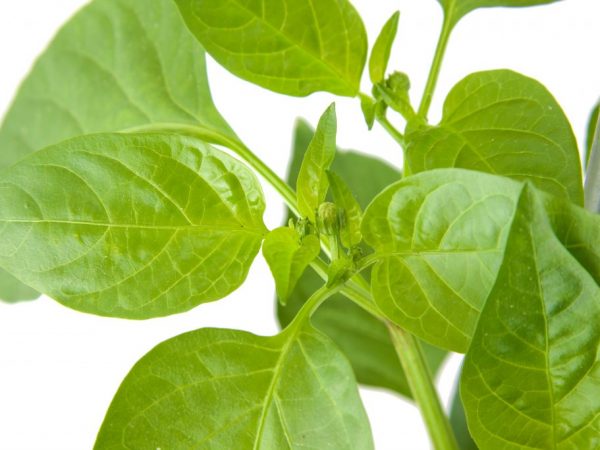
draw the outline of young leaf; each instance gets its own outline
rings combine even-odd
[[[340,236],[343,244],[346,248],[351,248],[359,244],[362,240],[362,236],[360,228],[362,219],[362,210],[351,190],[344,180],[334,172],[327,170],[327,175],[335,204],[342,210],[344,219],[342,223]]]
[[[470,12],[479,8],[498,7],[525,7],[553,3],[561,0],[438,0],[442,6],[447,17],[452,25],[456,24],[460,19]]]
[[[377,106],[378,108],[378,103],[370,97],[365,95],[360,94],[361,110],[363,114],[366,123],[369,130],[371,130],[374,124],[376,116]]]
[[[597,325],[600,314],[600,271],[587,269],[560,238],[546,214],[546,208],[563,219],[561,235],[568,236],[573,246],[575,237],[584,239],[576,243],[597,253],[600,242],[600,218],[582,211],[575,215],[565,214],[563,202],[546,205],[533,189],[525,187],[521,194],[504,255],[504,260],[494,287],[486,303],[464,364],[461,391],[471,433],[481,448],[530,449],[590,449],[598,447],[598,430],[600,426],[600,331]],[[586,227],[591,233],[584,237],[576,232]]]
[[[320,307],[312,317],[315,326],[330,337],[349,359],[360,383],[393,390],[407,397],[411,396],[410,390],[394,348],[391,343],[388,330],[382,323],[340,294],[336,294]],[[356,188],[355,194],[361,207],[366,207],[373,197],[390,184],[400,179],[400,172],[380,159],[356,152],[338,150],[331,168]],[[310,269],[305,271],[291,295],[286,306],[278,305],[278,317],[282,326],[287,326],[294,318],[304,303],[323,283],[319,276]],[[288,181],[294,180],[298,174],[303,157],[313,136],[313,131],[305,121],[299,121],[296,127],[292,157],[288,174]],[[433,374],[437,373],[446,355],[446,352],[422,342],[430,370]]]
[[[229,71],[241,78],[273,91],[294,96],[304,96],[319,91],[326,91],[343,96],[354,96],[358,93],[361,76],[365,64],[367,49],[367,37],[361,18],[348,0],[292,0],[253,2],[242,0],[175,0],[190,30],[213,57]]]
[[[373,84],[376,84],[384,79],[393,43],[396,37],[400,15],[399,11],[396,11],[385,24],[376,40],[371,52],[371,55],[369,61],[369,70],[370,78]]]
[[[337,125],[335,107],[333,103],[320,118],[317,128],[303,159],[298,175],[296,184],[298,205],[298,209],[303,216],[308,217],[314,224],[316,219],[315,212],[321,203],[325,200],[329,186],[326,172],[330,167],[335,157]]]
[[[591,155],[592,147],[594,140],[595,135],[598,128],[599,119],[600,113],[600,103],[598,103],[593,110],[589,118],[586,136],[585,150],[584,165],[587,169]]]
[[[407,162],[414,173],[436,168],[455,167],[482,171],[511,177],[520,180],[530,180],[535,186],[552,194],[564,197],[579,205],[583,205],[583,196],[580,157],[571,127],[561,108],[549,92],[537,81],[508,70],[498,70],[471,74],[453,88],[445,101],[443,119],[438,126],[416,130],[407,136]]]
[[[296,231],[288,227],[282,227],[274,230],[267,234],[262,248],[264,257],[268,264],[273,275],[275,281],[277,293],[281,303],[285,305],[287,300],[299,279],[302,275],[307,267],[320,254],[320,242],[318,237],[314,235],[308,235],[301,238]]]
[[[264,204],[262,191],[253,173],[237,160],[195,139],[165,134],[107,134],[79,137],[34,153],[0,174],[0,265],[28,284],[72,308],[101,315],[140,319],[182,312],[202,303],[222,298],[240,285],[260,247],[265,229],[262,219]]]
[[[308,449],[371,450],[373,446],[370,428],[351,369],[343,356],[331,341],[311,327],[291,327],[275,337],[260,337],[242,331],[203,329],[180,335],[157,346],[136,364],[124,380],[111,404],[97,438],[95,449],[188,449],[192,448],[269,450],[274,449]]]
[[[164,123],[179,123],[216,130],[230,137],[235,136],[215,108],[209,91],[203,49],[189,32],[172,0],[153,0],[151,8],[146,0],[95,0],[85,7],[66,23],[38,60],[19,90],[0,130],[0,168],[7,167],[28,153],[78,135],[100,132],[112,132],[145,125]],[[0,270],[0,298],[35,298],[38,294]]]
[[[414,119],[416,114],[412,107],[409,95],[410,85],[410,79],[405,73],[399,72],[393,72],[386,80],[376,84],[373,88],[373,92],[376,99],[384,103],[388,106],[402,115],[406,120],[410,120]]]

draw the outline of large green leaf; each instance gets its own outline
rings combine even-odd
[[[95,449],[215,449],[295,450],[305,449],[368,450],[373,448],[370,428],[351,369],[343,356],[329,340],[310,326],[301,328],[293,327],[274,337],[260,337],[241,331],[205,329],[181,335],[159,345],[140,360],[124,380],[109,409],[97,439]]]
[[[28,284],[72,308],[101,315],[140,319],[171,314],[187,310],[201,303],[222,298],[241,284],[260,246],[265,230],[262,220],[264,205],[262,190],[252,172],[236,160],[196,139],[166,134],[103,134],[78,137],[34,153],[0,174],[0,265]]]
[[[337,122],[335,108],[333,104],[322,114],[316,130],[304,155],[297,178],[296,185],[298,208],[301,214],[316,223],[315,213],[321,203],[325,200],[329,187],[327,172],[334,160],[336,149]]]
[[[328,91],[338,95],[353,96],[358,93],[361,76],[365,64],[367,49],[367,37],[361,18],[348,0],[290,0],[268,1],[246,0],[175,0],[189,28],[212,56],[227,69],[239,77],[276,92],[297,96],[304,96],[317,91]]]
[[[116,131],[156,123],[181,123],[216,130],[230,137],[234,137],[233,133],[217,111],[211,98],[206,75],[204,51],[187,29],[172,0],[153,0],[150,8],[146,0],[96,0],[79,12],[63,27],[38,60],[22,85],[0,129],[0,168],[10,165],[26,154],[74,136],[95,132]],[[37,293],[1,271],[0,276],[0,299],[35,298]]]
[[[547,4],[556,2],[561,0],[438,0],[444,9],[447,18],[452,24],[456,24],[460,19],[470,12],[479,8],[498,7],[523,7]]]
[[[315,326],[329,336],[340,348],[349,359],[360,383],[394,390],[410,397],[410,390],[386,328],[382,323],[339,294],[333,296],[317,310],[313,317]],[[350,185],[360,205],[366,206],[377,193],[400,178],[400,172],[382,160],[357,152],[338,150],[331,168]],[[278,307],[278,315],[280,323],[285,326],[291,322],[303,304],[323,283],[319,276],[311,270],[306,270],[289,298],[287,305]],[[313,130],[305,121],[299,121],[296,127],[293,150],[288,179],[293,180],[298,172],[305,152],[313,136]],[[425,345],[426,357],[432,373],[436,373],[446,355],[444,351]]]
[[[372,272],[372,291],[376,302],[387,316],[419,337],[443,348],[459,352],[466,351],[484,303],[495,279],[501,261],[506,237],[514,211],[519,184],[508,179],[471,171],[455,169],[430,171],[409,177],[393,185],[377,197],[366,210],[363,222],[363,236],[381,257]]]
[[[0,294],[1,296],[0,301],[8,303],[15,303],[20,301],[36,299],[39,295],[38,292],[24,284],[7,272],[1,269],[0,270]]]
[[[420,129],[408,135],[407,162],[414,173],[436,168],[455,167],[482,171],[533,182],[536,187],[556,195],[565,197],[578,204],[583,204],[583,196],[580,157],[571,127],[561,108],[549,92],[537,81],[509,70],[497,70],[471,74],[453,88],[445,101],[442,121],[438,126]]]
[[[568,215],[564,202],[543,205],[540,196],[526,185],[521,194],[504,255],[504,260],[494,287],[486,303],[465,362],[461,385],[461,392],[471,432],[480,448],[525,449],[596,449],[600,444],[600,329],[597,325],[600,318],[600,270],[578,251],[595,255],[596,263],[600,255],[600,217],[579,210]],[[548,220],[547,211],[559,218]]]

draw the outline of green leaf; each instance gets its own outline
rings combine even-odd
[[[600,102],[594,108],[589,118],[586,136],[585,152],[584,165],[586,168],[589,164],[590,158],[595,135],[598,127],[600,111]]]
[[[470,434],[467,424],[464,408],[460,396],[458,385],[451,399],[450,414],[449,420],[455,437],[459,446],[460,450],[478,450],[477,446]]]
[[[209,91],[203,49],[187,29],[174,3],[170,0],[154,0],[150,8],[146,0],[96,0],[76,14],[60,31],[40,57],[23,83],[0,129],[0,168],[7,167],[28,153],[74,136],[98,132],[117,131],[156,123],[181,123],[215,130],[229,137],[236,137],[215,108]],[[35,298],[39,294],[0,271],[0,298]]]
[[[337,124],[335,108],[335,104],[331,104],[321,117],[316,130],[302,161],[296,184],[298,207],[301,214],[316,223],[315,212],[327,196],[329,185],[326,171],[330,168],[335,156]]]
[[[384,25],[372,48],[369,63],[369,68],[370,78],[373,84],[376,84],[384,79],[391,52],[392,46],[396,37],[399,22],[400,12],[396,11]]]
[[[335,204],[343,211],[343,218],[340,235],[343,245],[347,248],[351,248],[358,245],[362,240],[362,236],[360,228],[362,219],[362,209],[349,187],[342,177],[332,171],[328,171],[327,175]]]
[[[315,326],[330,337],[349,359],[359,382],[363,384],[386,388],[410,397],[410,390],[387,330],[384,325],[340,294],[336,294],[320,307],[312,317]],[[365,206],[383,189],[401,177],[400,172],[382,160],[358,152],[338,150],[331,168],[356,189],[354,193],[360,205]],[[278,319],[284,327],[291,322],[304,303],[323,283],[319,276],[311,270],[306,270],[291,295],[286,306],[278,305]],[[296,128],[292,158],[288,174],[288,180],[295,179],[305,152],[313,136],[313,131],[305,121],[298,121]],[[426,358],[432,373],[436,373],[447,353],[423,342]]]
[[[406,120],[411,121],[415,119],[416,113],[412,107],[409,95],[410,85],[410,78],[404,73],[395,71],[386,80],[378,83],[373,88],[373,93],[377,100],[383,103],[402,115]]]
[[[587,166],[585,184],[585,207],[589,210],[596,213],[600,213],[600,126],[596,126],[595,133],[589,152],[589,160]]]
[[[294,96],[304,96],[319,91],[326,91],[343,96],[354,96],[358,93],[361,76],[365,64],[367,49],[367,37],[361,18],[348,0],[286,0],[278,1],[220,0],[175,0],[189,28],[212,56],[229,71],[241,78],[273,91]]]
[[[253,173],[238,161],[196,139],[166,134],[102,134],[75,138],[34,153],[0,174],[0,265],[26,283],[72,308],[100,315],[139,319],[162,316],[188,310],[196,305],[224,297],[243,282],[253,259],[259,250],[265,229],[262,219],[264,204],[262,191]]]
[[[273,275],[275,281],[277,293],[281,303],[285,305],[288,298],[305,270],[312,261],[320,255],[320,242],[318,237],[314,235],[308,235],[301,238],[296,231],[288,227],[281,227],[270,232],[266,237],[262,247],[264,257],[268,264]]]
[[[407,162],[414,173],[436,168],[453,167],[463,168],[507,176],[520,180],[530,180],[535,186],[552,194],[567,198],[582,206],[583,197],[580,157],[571,127],[561,108],[549,92],[537,81],[509,70],[496,70],[471,74],[453,88],[445,101],[442,121],[437,127],[421,128],[407,136]]]
[[[4,270],[0,270],[0,294],[1,296],[0,301],[8,303],[15,303],[20,301],[31,300],[38,297],[39,293],[21,282]]]
[[[522,191],[507,243],[504,260],[494,287],[486,303],[464,365],[461,390],[470,429],[480,448],[527,449],[590,449],[598,447],[600,423],[600,330],[597,325],[600,314],[600,272],[597,266],[590,266],[576,253],[582,249],[600,258],[600,218],[580,210],[566,214],[566,202],[549,203],[527,185]],[[559,218],[549,219],[546,211]]]
[[[452,25],[456,24],[460,19],[470,12],[480,8],[499,7],[523,7],[540,5],[554,3],[561,0],[438,0],[444,10],[445,14]]]
[[[466,352],[485,300],[493,285],[502,257],[504,245],[514,210],[520,185],[508,179],[471,171],[454,169],[429,171],[409,177],[391,186],[378,196],[365,211],[362,228],[364,240],[381,256],[372,271],[372,293],[380,309],[392,320],[417,336],[437,346],[459,352]]]
[[[368,128],[370,130],[372,129],[375,121],[378,104],[375,100],[368,96],[360,94],[361,110]]]
[[[222,449],[313,449],[368,450],[374,448],[367,417],[359,397],[353,374],[345,358],[327,338],[311,327],[293,327],[274,337],[260,337],[242,331],[203,329],[184,334],[160,344],[140,360],[126,377],[110,406],[96,442],[95,449],[182,449],[199,448]]]

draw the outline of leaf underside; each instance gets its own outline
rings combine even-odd
[[[7,167],[29,153],[78,135],[100,132],[111,132],[160,123],[177,123],[213,129],[230,137],[236,137],[215,108],[209,91],[203,49],[187,29],[174,3],[170,0],[154,0],[150,8],[146,0],[95,0],[79,12],[62,27],[22,84],[0,130],[0,168]],[[4,273],[0,273],[0,299],[34,298],[39,294]]]
[[[240,285],[260,247],[265,230],[262,220],[264,205],[262,190],[252,172],[232,157],[195,139],[172,135],[171,134],[104,134],[79,137],[34,153],[1,174],[0,190],[0,265],[23,281],[68,306],[83,311],[101,315],[138,319],[167,315],[187,310],[201,303],[222,298]]]
[[[97,439],[95,450],[105,450],[154,448],[175,449],[205,448],[210,449],[313,449],[366,450],[373,449],[370,427],[360,400],[352,371],[344,357],[326,337],[310,327],[299,329],[293,327],[274,337],[261,337],[240,331],[204,329],[181,335],[159,345],[140,360],[124,380],[109,409]]]
[[[243,0],[175,0],[189,28],[212,56],[229,71],[241,78],[273,91],[294,96],[305,96],[317,91],[328,91],[337,95],[354,96],[358,91],[362,72],[365,64],[367,49],[366,33],[361,18],[348,0],[291,0],[269,1]]]

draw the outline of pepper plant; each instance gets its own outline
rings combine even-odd
[[[449,91],[440,123],[432,126],[427,118],[450,33],[463,17],[478,8],[538,6],[553,0],[439,0],[444,12],[443,27],[420,105],[410,104],[408,75],[387,68],[400,14],[392,15],[369,50],[363,22],[349,0],[93,0],[63,27],[23,83],[0,129],[0,297],[9,301],[36,297],[41,292],[72,309],[108,317],[146,319],[179,313],[226,296],[241,285],[261,248],[275,281],[282,333],[268,337],[227,329],[200,329],[162,342],[135,364],[117,392],[97,436],[96,449],[373,449],[369,424],[358,394],[356,381],[393,390],[417,402],[435,449],[592,449],[600,447],[600,154],[596,112],[590,126],[585,193],[580,155],[572,129],[559,104],[540,82],[506,69],[470,74]],[[314,130],[299,121],[288,179],[284,181],[243,143],[213,104],[206,75],[205,52],[238,77],[280,94],[302,97],[318,91],[357,98],[368,127],[381,126],[395,139],[405,158],[402,173],[380,159],[337,149],[335,104],[326,109]],[[432,379],[448,350],[466,354],[451,422],[441,407]],[[289,221],[271,231],[262,223],[265,203],[256,172],[276,189],[289,209]],[[372,83],[372,92],[359,92],[365,66]]]

